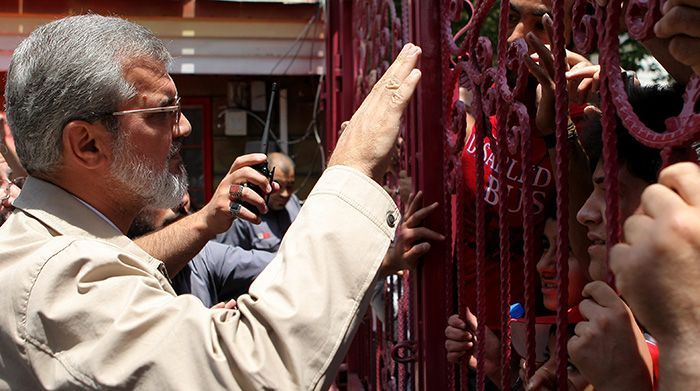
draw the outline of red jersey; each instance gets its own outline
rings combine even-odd
[[[498,222],[499,190],[503,185],[508,188],[506,202],[508,207],[507,222],[509,227],[511,256],[511,302],[522,301],[524,288],[522,239],[523,233],[523,224],[522,169],[519,156],[508,153],[506,165],[499,166],[489,138],[484,139],[484,189],[478,192],[476,188],[476,132],[472,132],[463,150],[462,161],[467,209],[464,221],[466,225],[462,244],[465,255],[466,282],[468,287],[467,299],[469,308],[476,309],[476,219],[475,210],[476,198],[480,193],[486,202],[486,293],[487,309],[486,318],[487,326],[492,329],[500,329],[500,248]],[[550,159],[546,146],[540,137],[534,136],[531,143],[532,147],[531,161],[533,165],[533,204],[537,239],[542,231],[546,207],[555,197],[555,182]],[[494,136],[497,136],[497,121],[493,115],[490,119]],[[499,183],[498,174],[502,169],[505,173],[505,183]],[[539,259],[539,251],[536,251],[534,262]],[[535,244],[539,246],[539,240],[535,240]]]

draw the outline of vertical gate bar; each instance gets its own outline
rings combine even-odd
[[[343,0],[329,0],[326,9],[326,81],[325,102],[326,118],[325,141],[327,156],[331,154],[337,141],[338,131],[342,122],[350,119],[353,112],[353,88],[354,72],[352,58],[352,2]]]
[[[567,129],[568,115],[568,97],[566,85],[566,63],[564,21],[565,16],[564,7],[564,0],[555,0],[552,7],[553,24],[552,50],[554,57],[555,72],[554,79],[556,87],[555,92],[556,176],[557,216],[556,264],[557,268],[558,289],[556,346],[557,364],[557,377],[559,389],[567,389],[567,376],[568,356],[567,352],[568,330],[568,322],[567,318],[568,302],[569,217],[568,186],[568,133]]]
[[[500,12],[498,34],[498,56],[497,83],[499,92],[497,102],[496,115],[498,119],[497,126],[496,160],[499,168],[497,178],[499,184],[498,195],[499,199],[498,206],[498,220],[500,247],[500,276],[501,344],[501,389],[510,389],[510,362],[511,356],[510,341],[510,318],[509,314],[510,288],[510,264],[511,260],[509,227],[507,222],[508,214],[508,192],[506,176],[506,170],[502,168],[507,166],[508,146],[507,133],[508,119],[508,104],[512,103],[512,97],[510,103],[502,93],[507,87],[506,65],[507,41],[507,36],[510,6],[508,2],[502,0]]]
[[[417,188],[422,189],[424,193],[425,205],[437,201],[443,205],[445,192],[443,141],[444,134],[443,111],[442,106],[444,91],[439,87],[443,85],[442,66],[445,57],[440,44],[440,8],[432,1],[417,1],[412,3],[412,19],[415,29],[414,42],[422,48],[421,66],[422,78],[414,98],[419,109],[416,112],[416,126],[419,132],[417,141],[419,152],[415,174]],[[417,390],[447,390],[447,363],[444,348],[444,325],[448,316],[446,305],[448,292],[445,291],[447,275],[444,268],[449,255],[449,245],[445,243],[435,243],[430,253],[425,258],[417,273],[418,295],[416,299],[417,311],[413,319],[419,345],[418,350],[418,368],[416,372]],[[427,225],[447,234],[449,223],[442,214],[433,214],[428,219]]]
[[[338,138],[338,131],[342,122],[350,119],[354,110],[354,88],[355,72],[353,58],[353,32],[352,27],[353,5],[352,1],[344,0],[330,0],[326,9],[326,51],[328,55],[326,59],[326,89],[325,93],[326,115],[325,144],[328,157],[332,153]],[[367,383],[371,381],[372,364],[366,359],[371,353],[371,324],[365,318],[348,352],[346,360],[348,374],[354,373]]]

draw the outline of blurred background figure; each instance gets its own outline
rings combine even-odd
[[[9,128],[7,125],[3,114],[0,114],[0,226],[4,223],[12,210],[12,203],[19,194],[22,185],[26,176],[26,172],[19,162],[17,157]]]

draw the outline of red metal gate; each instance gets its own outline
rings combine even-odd
[[[471,209],[476,217],[477,316],[483,319],[485,254],[484,201],[480,196],[474,204],[465,203],[460,155],[465,141],[465,105],[457,99],[460,85],[474,94],[472,109],[476,118],[476,189],[483,189],[484,174],[483,141],[485,137],[504,147],[496,149],[496,161],[505,166],[507,149],[518,156],[523,170],[523,261],[516,266],[524,269],[526,320],[529,342],[534,332],[534,262],[531,192],[534,179],[530,173],[530,119],[519,94],[527,77],[527,46],[522,39],[508,46],[506,35],[510,3],[501,1],[496,57],[490,41],[478,34],[496,0],[467,1],[461,0],[328,0],[327,5],[327,147],[332,151],[341,122],[347,120],[376,80],[380,77],[405,42],[414,42],[424,50],[420,65],[423,77],[405,118],[401,163],[387,179],[389,190],[395,189],[401,168],[412,178],[412,189],[424,191],[427,203],[440,201],[443,213],[432,216],[427,225],[440,229],[451,241],[434,247],[417,272],[386,280],[384,291],[386,309],[385,322],[369,317],[348,357],[348,371],[357,373],[368,389],[396,389],[443,390],[466,387],[466,367],[456,368],[445,361],[444,330],[449,314],[463,312],[466,295],[462,238],[466,210]],[[685,145],[700,132],[700,117],[692,111],[700,95],[700,79],[694,77],[687,86],[685,109],[661,136],[645,127],[631,109],[619,70],[618,33],[621,9],[620,0],[612,0],[603,8],[591,0],[573,0],[573,42],[582,54],[599,47],[601,67],[601,99],[609,229],[608,246],[620,241],[615,140],[615,116],[618,112],[626,128],[643,144],[664,150],[665,161],[670,162],[673,148]],[[559,389],[566,389],[566,360],[565,314],[568,248],[567,124],[568,108],[565,74],[565,2],[557,0],[552,5],[554,28],[552,43],[555,64],[556,104],[556,187],[558,219],[557,274],[560,281],[557,346]],[[507,229],[500,223],[502,362],[508,362],[510,351],[508,313],[511,266]],[[649,34],[660,14],[661,0],[629,0],[626,21],[630,35],[637,40]],[[477,389],[484,389],[483,360],[479,360],[476,379]],[[497,137],[491,132],[486,119],[492,115],[504,119],[497,124]],[[529,343],[527,362],[534,363],[534,347]],[[502,372],[502,387],[510,386],[507,370]],[[505,202],[499,204],[500,222],[505,221]],[[482,321],[476,337],[483,342],[484,330]],[[479,344],[476,357],[483,358],[483,344]],[[467,26],[455,25],[466,16]],[[509,80],[507,71],[517,76]],[[535,365],[527,365],[531,375]]]

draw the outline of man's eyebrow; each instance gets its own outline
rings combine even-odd
[[[177,100],[178,100],[179,96],[176,95],[171,97],[167,96],[166,96],[160,99],[158,103],[158,107],[163,107],[170,106],[174,105]]]
[[[538,9],[534,9],[530,14],[530,15],[538,17],[541,17],[545,15],[546,14],[550,14],[551,12],[552,11],[546,8],[536,8]]]

